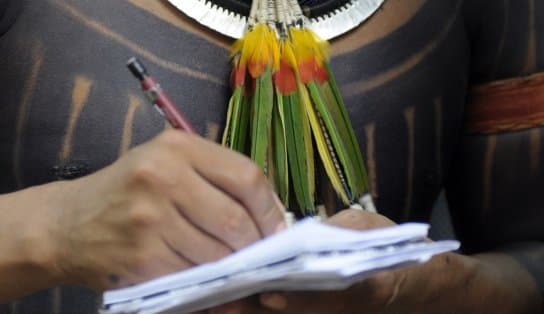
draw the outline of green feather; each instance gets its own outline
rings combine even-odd
[[[236,96],[236,89],[229,101],[229,103],[227,113],[225,129],[223,134],[222,141],[222,145],[227,147],[232,148],[232,125],[234,124],[233,119],[233,114],[236,101],[237,103]]]
[[[325,102],[315,81],[312,81],[306,84],[310,93],[312,100],[315,105],[318,112],[325,125],[335,150],[337,156],[341,164],[350,189],[349,194],[350,197],[353,201],[353,196],[352,194],[353,188],[357,183],[357,175],[350,159],[348,151],[346,147],[347,146],[340,133],[332,116],[332,114]]]
[[[350,183],[350,189],[355,198],[359,198],[366,189],[366,185],[363,172],[357,167],[356,160],[356,155],[360,152],[358,146],[354,146],[350,138],[349,130],[351,126],[345,124],[342,117],[339,106],[328,83],[324,83],[319,87],[325,103],[343,141],[346,151],[346,155],[349,163],[353,165],[354,174],[352,177],[354,181]]]
[[[227,115],[225,131],[223,135],[222,144],[227,147],[234,149],[234,144],[236,140],[237,136],[238,126],[240,118],[240,111],[241,99],[242,91],[243,87],[237,87],[234,92],[231,98],[230,98]]]
[[[250,119],[250,98],[246,96],[242,96],[241,98],[239,120],[236,136],[233,138],[234,142],[233,149],[241,153],[247,154],[247,141],[249,133],[248,128],[249,123]]]
[[[308,164],[306,152],[307,148],[305,142],[308,140],[304,138],[305,134],[303,130],[303,119],[307,119],[302,114],[300,103],[296,92],[288,96],[283,96],[284,111],[286,135],[286,140],[290,173],[291,178],[296,200],[299,207],[303,214],[313,214],[315,211],[312,193],[314,182],[308,180],[309,176],[308,171]]]
[[[330,137],[327,129],[322,119],[311,101],[305,85],[299,84],[299,93],[301,97],[301,102],[304,103],[304,107],[313,132],[316,146],[324,168],[329,178],[334,189],[344,203],[349,204],[350,202],[348,195],[349,191],[345,177],[334,148],[330,140]]]
[[[275,98],[277,102],[273,112],[273,118],[272,122],[273,132],[273,143],[274,163],[275,173],[274,180],[277,193],[284,204],[289,204],[289,177],[286,140],[283,97],[277,90]]]
[[[336,124],[339,128],[345,141],[349,156],[356,170],[357,178],[357,182],[356,186],[352,187],[355,196],[357,197],[361,196],[368,191],[368,182],[366,169],[363,160],[359,144],[350,120],[349,115],[333,74],[328,63],[324,63],[325,67],[328,73],[329,78],[329,82],[322,85],[322,89],[328,100],[327,103],[333,114],[333,118]]]
[[[268,147],[270,135],[271,123],[273,104],[273,93],[272,78],[270,68],[268,68],[256,79],[255,92],[252,107],[253,111],[251,125],[252,130],[251,135],[251,159],[266,172],[266,163]]]

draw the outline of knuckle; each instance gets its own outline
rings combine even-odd
[[[136,183],[149,183],[153,182],[156,178],[157,168],[154,162],[148,159],[146,160],[139,160],[135,162],[130,168],[129,172],[130,180]]]
[[[240,209],[235,210],[231,207],[228,211],[224,211],[224,213],[228,213],[220,220],[219,230],[221,230],[219,236],[225,239],[231,248],[240,249],[258,240],[259,235],[252,230],[251,221],[240,206],[235,206]]]
[[[229,212],[229,215],[224,218],[222,224],[222,229],[226,235],[235,235],[240,233],[244,225],[244,220],[239,210],[233,210],[232,206],[230,206],[228,211],[223,211],[225,212]]]
[[[262,170],[254,163],[250,159],[245,159],[239,174],[239,179],[241,183],[250,187],[257,187],[264,183],[265,181],[264,175]]]
[[[129,215],[129,221],[132,226],[140,228],[143,227],[149,227],[153,226],[157,224],[161,221],[162,217],[161,218],[161,213],[158,209],[150,207],[144,206],[135,206],[130,210]]]

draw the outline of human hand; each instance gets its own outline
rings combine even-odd
[[[268,293],[248,298],[227,304],[210,310],[210,314],[271,314],[275,313],[294,314],[311,314],[390,313],[423,313],[426,306],[437,300],[435,287],[449,284],[453,287],[460,285],[462,276],[455,278],[454,272],[441,270],[444,265],[451,264],[462,264],[451,254],[434,257],[436,258],[426,264],[409,267],[394,271],[388,271],[382,272],[343,291],[321,291],[274,293]],[[363,230],[394,225],[392,221],[382,215],[356,210],[344,210],[325,222],[340,227]]]
[[[259,168],[245,157],[196,136],[170,129],[153,140],[133,150],[112,165],[90,176],[64,183],[64,193],[54,213],[57,223],[52,228],[57,251],[56,266],[67,283],[82,284],[99,291],[128,285],[189,267],[194,264],[200,264],[213,261],[225,256],[283,228],[283,208]]]
[[[358,230],[366,230],[370,229],[386,227],[391,226],[396,224],[393,221],[386,217],[377,213],[373,213],[356,209],[346,209],[327,219],[325,223],[335,226],[343,228]]]

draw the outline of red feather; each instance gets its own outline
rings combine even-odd
[[[289,95],[297,90],[297,84],[295,74],[293,70],[290,65],[285,62],[286,61],[281,60],[279,69],[275,72],[274,77],[275,86],[276,86],[282,95]]]
[[[316,81],[320,84],[322,84],[329,81],[329,74],[325,67],[322,65],[317,65],[316,63],[315,77]]]
[[[246,68],[247,67],[238,65],[239,66],[234,67],[231,73],[231,85],[233,89],[244,85],[245,81],[246,72]]]

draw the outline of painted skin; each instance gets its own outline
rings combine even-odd
[[[445,184],[448,188],[457,232],[470,251],[496,248],[510,241],[541,241],[544,237],[540,223],[544,201],[537,188],[543,183],[541,146],[543,142],[540,129],[490,136],[463,136],[463,115],[469,86],[544,70],[544,2],[539,0],[513,1],[470,1],[388,0],[382,9],[363,26],[333,42],[334,59],[332,65],[344,95],[367,162],[373,193],[380,212],[398,222],[408,220],[428,220],[432,204]],[[142,0],[112,1],[44,0],[24,3],[23,11],[16,24],[0,40],[0,101],[2,105],[0,145],[3,152],[0,159],[0,192],[6,193],[25,187],[94,172],[111,163],[130,148],[148,140],[165,128],[164,122],[146,103],[123,64],[130,55],[140,56],[202,134],[215,141],[223,123],[229,91],[227,80],[230,66],[227,58],[230,41],[202,28],[175,11],[162,1],[150,3]],[[536,246],[530,250],[541,261],[543,250]]]

